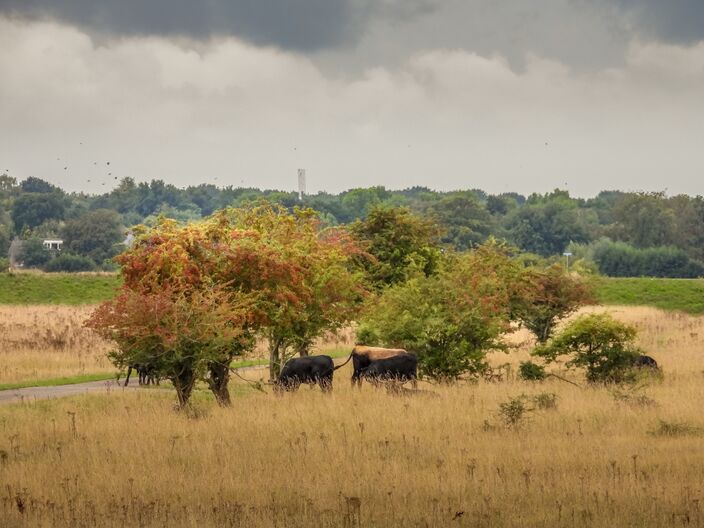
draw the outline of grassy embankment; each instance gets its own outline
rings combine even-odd
[[[194,412],[177,414],[172,393],[111,391],[109,394],[0,406],[0,473],[4,492],[0,498],[0,517],[7,528],[134,525],[146,527],[170,525],[216,527],[490,526],[497,527],[583,526],[583,527],[639,526],[641,528],[703,524],[701,476],[704,473],[701,335],[704,335],[704,318],[646,308],[612,308],[618,318],[636,325],[640,331],[640,345],[664,367],[664,382],[655,382],[644,389],[618,392],[609,387],[578,387],[553,379],[540,383],[520,382],[512,377],[498,383],[421,387],[435,395],[393,396],[365,385],[362,391],[351,391],[349,365],[336,374],[334,394],[324,395],[318,389],[278,397],[232,387],[238,396],[232,409],[220,409],[198,393]],[[507,426],[499,407],[524,393],[533,409],[514,427]],[[531,345],[526,335],[516,335],[517,351],[492,358],[496,364],[525,358]],[[139,461],[130,469],[126,461]],[[539,409],[535,401],[548,402]]]
[[[78,305],[96,304],[111,297],[121,281],[117,275],[103,274],[54,274],[21,272],[13,274],[0,274],[0,305],[28,305],[47,304]],[[704,313],[704,280],[690,279],[613,278],[599,277],[593,279],[596,299],[601,303],[607,305],[636,305],[651,306],[667,310],[677,310],[695,314]]]
[[[664,279],[642,278],[612,278],[602,277],[593,279],[595,297],[598,302],[605,305],[651,306],[665,310],[686,312],[692,314],[704,314],[704,279]]]
[[[96,304],[112,297],[120,282],[118,274],[110,274],[80,273],[76,274],[60,273],[20,272],[18,273],[0,273],[0,305],[74,305]]]

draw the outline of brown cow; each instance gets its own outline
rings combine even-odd
[[[353,363],[353,367],[352,384],[361,386],[361,381],[362,370],[370,366],[371,362],[376,360],[388,358],[407,353],[406,350],[398,348],[389,348],[373,347],[361,345],[356,345],[351,352],[350,356],[340,367],[347,363],[352,359]]]

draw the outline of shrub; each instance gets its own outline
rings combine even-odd
[[[608,314],[592,314],[582,316],[573,321],[557,336],[544,345],[537,347],[533,353],[549,362],[555,361],[562,356],[570,357],[565,366],[586,369],[587,380],[591,382],[621,382],[632,381],[634,372],[632,365],[641,352],[635,346],[636,332],[635,328],[615,320]]]
[[[626,391],[614,390],[612,394],[615,401],[629,405],[633,407],[657,407],[658,403],[653,399],[644,394],[640,394],[630,391]]]
[[[673,437],[678,436],[701,435],[704,431],[702,427],[692,425],[685,422],[668,422],[660,419],[657,428],[650,433],[654,435]]]
[[[555,393],[550,393],[545,392],[534,395],[531,399],[537,409],[546,410],[552,410],[557,408],[557,402],[558,398]]]
[[[5,273],[9,271],[9,260],[8,258],[0,257],[0,273]]]
[[[522,380],[531,381],[540,381],[544,380],[547,376],[544,365],[542,366],[530,361],[525,361],[520,363],[519,370],[519,376]]]
[[[92,271],[96,269],[95,264],[92,259],[83,256],[65,253],[63,253],[44,264],[43,270],[49,272],[79,272]]]
[[[527,413],[533,410],[526,405],[526,398],[524,394],[510,399],[506,402],[499,404],[499,416],[505,426],[513,428],[520,427],[525,421]]]

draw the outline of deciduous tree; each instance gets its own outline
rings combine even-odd
[[[592,300],[591,292],[587,283],[577,276],[568,274],[560,265],[554,265],[544,269],[533,267],[528,268],[523,272],[520,286],[514,291],[513,317],[534,334],[539,343],[544,343],[551,337],[558,322]]]
[[[436,224],[428,219],[414,215],[406,208],[380,207],[372,208],[366,219],[357,221],[349,226],[351,233],[363,248],[375,258],[359,261],[366,269],[371,282],[377,289],[404,282],[415,271],[420,271],[427,276],[432,274],[437,270],[440,257],[439,241],[440,229]]]
[[[386,289],[366,312],[362,320],[360,335],[373,344],[404,348],[418,355],[421,373],[437,379],[452,380],[464,375],[478,376],[486,369],[486,355],[489,350],[505,348],[500,337],[510,330],[511,297],[518,280],[519,270],[511,259],[505,247],[489,242],[466,254],[450,256],[443,264],[437,274],[430,276],[418,274],[406,282]]]

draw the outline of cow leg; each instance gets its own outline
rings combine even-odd
[[[359,388],[361,388],[362,382],[362,377],[360,372],[356,370],[353,373],[351,380],[352,385],[353,389],[356,385]]]
[[[129,382],[129,380],[132,370],[132,365],[128,366],[128,369],[125,381],[123,386],[127,386]]]
[[[323,377],[325,378],[321,378],[318,380],[322,391],[327,393],[332,391],[332,381],[333,383],[332,377]]]

